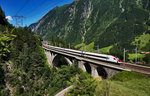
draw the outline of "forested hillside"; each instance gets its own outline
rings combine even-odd
[[[35,23],[30,25],[29,28],[31,28],[33,32],[39,35],[45,40],[52,40],[52,38],[59,38],[72,45],[84,45],[79,49],[84,49],[85,45],[87,45],[93,44],[94,43],[93,49],[86,50],[88,51],[97,52],[92,50],[97,50],[97,49],[99,45],[100,52],[103,53],[110,54],[118,57],[123,60],[123,49],[129,50],[126,54],[130,53],[128,57],[131,62],[133,61],[134,63],[135,57],[134,52],[136,47],[137,47],[138,53],[145,51],[150,52],[150,1],[148,0],[76,0],[72,3],[61,7],[56,7],[45,15],[40,20]],[[150,63],[150,58],[147,57],[150,55],[146,55],[146,60],[145,58],[144,60],[145,55],[140,55],[139,53],[138,57],[139,61],[143,62]],[[106,51],[104,53],[104,50],[108,50]]]
[[[39,36],[38,36],[33,33],[27,28],[20,28],[22,27],[16,28],[9,24],[5,18],[4,12],[3,12],[0,7],[0,96],[43,96],[47,95],[52,96],[60,90],[68,86],[72,83],[70,79],[81,72],[77,67],[73,66],[60,66],[60,69],[52,68],[48,65],[46,57],[44,53],[44,51],[41,45],[42,45]]]

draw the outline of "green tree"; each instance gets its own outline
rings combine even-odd
[[[55,75],[52,80],[51,83],[51,85],[59,88],[64,88],[71,84],[72,82],[71,83],[71,78],[75,76],[75,75],[80,73],[80,70],[79,69],[72,66],[68,66],[65,65],[61,66],[60,70],[59,68],[54,74],[55,74]]]
[[[10,53],[10,49],[9,51],[11,41],[16,37],[13,33],[14,28],[10,33],[7,28],[5,31],[0,33],[0,59],[1,61],[2,57],[7,57],[7,54]]]
[[[90,74],[84,72],[79,75],[76,75],[75,82],[73,86],[74,86],[73,89],[72,88],[68,94],[68,96],[94,96],[95,90],[97,84],[95,80],[92,78]]]

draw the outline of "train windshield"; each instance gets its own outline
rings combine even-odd
[[[119,60],[120,60],[117,56],[116,58]]]
[[[117,57],[115,58],[117,58],[119,62],[123,62]]]

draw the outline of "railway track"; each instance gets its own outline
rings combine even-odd
[[[112,66],[115,68],[116,66],[119,70],[119,67],[123,69],[131,70],[132,71],[142,73],[150,76],[150,67],[146,66],[138,65],[137,64],[125,63],[124,62],[119,65],[118,64],[114,64],[112,63],[111,65],[110,61],[108,64],[108,62],[104,62],[97,60],[93,60],[95,59],[89,58],[90,57],[85,58],[82,56],[81,55],[79,52],[75,53],[71,52],[67,50],[68,51],[66,51],[62,49],[53,48],[49,49],[52,50],[56,52],[57,54],[57,52],[60,53],[64,54],[65,56],[65,54],[72,57],[77,57],[83,60],[93,63],[97,64],[102,63],[100,64],[109,67],[107,66],[111,67],[109,66],[113,67]],[[87,59],[89,60],[86,60]],[[103,64],[104,63],[106,64]]]
[[[138,65],[136,64],[127,63],[123,64],[124,67],[131,70],[132,71],[133,71],[145,74],[150,75],[150,67],[146,66]]]

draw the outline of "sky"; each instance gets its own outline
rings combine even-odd
[[[75,0],[0,0],[0,5],[5,14],[8,21],[15,26],[16,24],[15,18],[12,17],[15,16],[22,16],[24,17],[23,22],[23,26],[29,26],[31,24],[36,22],[37,21],[43,16],[47,13],[52,9],[57,6],[63,6],[63,5],[72,3]]]

